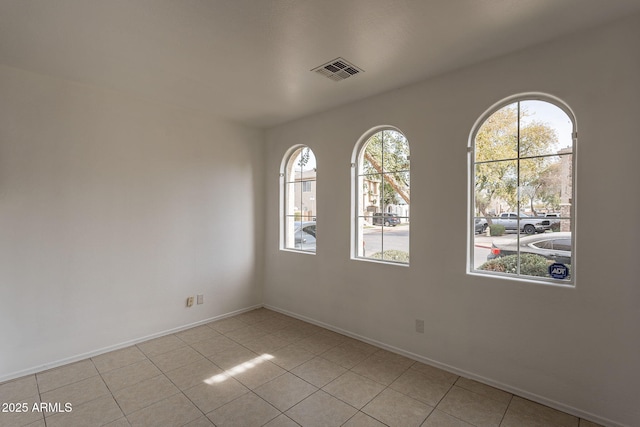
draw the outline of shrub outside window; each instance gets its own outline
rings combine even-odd
[[[306,146],[295,146],[285,157],[281,174],[282,202],[284,206],[282,220],[281,249],[291,249],[311,253],[316,253],[316,222],[317,216],[316,211],[317,207],[316,192],[316,159],[312,150]]]
[[[355,178],[355,229],[354,250],[355,258],[405,264],[409,264],[410,158],[409,143],[402,133],[393,129],[385,129],[374,132],[362,145],[356,147]]]
[[[576,140],[575,121],[569,109],[556,99],[545,96],[523,96],[508,100],[491,109],[476,125],[472,134],[470,151],[470,233],[469,272],[571,285],[573,282],[575,235],[574,230],[575,152]]]

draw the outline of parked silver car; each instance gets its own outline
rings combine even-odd
[[[492,242],[491,250],[487,258],[489,260],[504,256],[517,254],[518,252],[535,254],[562,264],[571,264],[572,252],[572,239],[571,232],[555,232],[528,236],[517,238],[497,241]]]
[[[309,221],[303,222],[297,221],[294,225],[294,236],[295,248],[298,249],[311,251],[315,251],[316,247],[316,221]]]

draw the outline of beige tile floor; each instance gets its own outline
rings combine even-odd
[[[252,311],[54,369],[0,384],[0,402],[25,402],[29,409],[26,413],[0,413],[0,427],[31,426],[154,426],[265,426],[274,427],[297,426],[363,426],[486,427],[495,426],[594,427],[592,423],[496,389],[267,309],[257,309]],[[71,404],[72,411],[34,412],[31,407],[37,402]]]

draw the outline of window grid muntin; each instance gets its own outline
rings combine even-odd
[[[302,234],[302,224],[312,220],[314,223],[317,219],[317,207],[316,190],[315,186],[317,182],[316,169],[316,158],[314,152],[308,146],[300,145],[291,149],[289,154],[285,155],[286,161],[284,165],[285,169],[283,175],[283,184],[282,188],[284,193],[283,201],[284,205],[281,225],[283,228],[283,241],[281,249],[307,253],[315,254],[317,248],[305,248],[301,241],[300,247],[296,247],[295,236],[296,222],[300,222],[301,236]],[[312,217],[305,220],[302,209],[304,193],[312,193],[313,201],[313,208],[310,215],[305,215]],[[308,154],[312,160],[313,167],[309,170],[305,170],[304,165],[296,165],[298,156],[301,156],[303,150],[308,150]],[[300,214],[296,215],[294,208],[297,194],[302,205],[298,208]],[[305,182],[311,183],[311,191],[307,192],[303,191]],[[304,177],[304,172],[313,172],[313,177]],[[300,179],[296,179],[296,173],[300,173]],[[299,215],[299,221],[295,220]],[[293,186],[293,190],[289,189]]]
[[[406,174],[410,178],[410,149],[408,141],[402,132],[389,128],[377,130],[377,131],[371,134],[359,148],[357,156],[357,164],[352,164],[355,168],[356,192],[355,190],[356,201],[354,205],[356,210],[355,233],[355,250],[354,254],[356,259],[375,262],[392,263],[402,265],[409,265],[409,262],[400,261],[384,258],[385,244],[385,236],[384,215],[389,205],[385,203],[384,196],[385,175]],[[365,212],[366,206],[362,203],[365,195],[364,184],[364,179],[379,176],[380,177],[379,199],[375,205],[381,210],[378,213],[382,215],[382,221],[380,225],[380,248],[381,258],[372,258],[366,255],[365,250],[360,254],[359,243],[365,244],[363,229],[363,223],[366,223],[368,216],[360,213]],[[384,141],[386,132],[393,132],[401,137],[406,145],[407,153],[406,160],[409,167],[405,169],[391,170],[386,170],[385,165],[385,161],[386,153]],[[381,171],[369,172],[364,171],[365,160],[365,154],[368,147],[374,137],[379,134],[381,135],[380,159],[381,157],[380,166]],[[406,220],[407,228],[410,231],[410,210],[407,210],[408,215],[396,215],[399,220]],[[407,180],[406,192],[410,191],[410,181]],[[407,236],[407,253],[409,253],[409,236]],[[373,212],[370,218],[373,226]],[[399,193],[395,193],[400,197]],[[360,235],[363,236],[361,240]]]
[[[515,97],[491,109],[474,127],[472,142],[468,150],[471,165],[470,182],[471,219],[469,227],[471,244],[469,248],[470,257],[469,272],[515,279],[531,280],[545,282],[567,286],[575,284],[575,181],[575,157],[577,138],[575,120],[571,111],[559,101],[550,99],[545,96],[526,97]],[[522,187],[520,180],[522,175],[520,162],[524,160],[551,157],[561,158],[565,156],[570,157],[570,199],[569,216],[552,217],[557,221],[565,220],[569,221],[569,228],[572,237],[571,256],[571,273],[568,279],[563,280],[546,277],[525,275],[521,273],[520,231],[516,232],[517,250],[517,274],[480,270],[474,266],[475,260],[474,250],[475,242],[475,218],[485,219],[485,216],[476,216],[476,204],[477,194],[476,189],[477,165],[510,161],[517,161],[517,169],[517,229],[520,230],[523,198],[521,193]],[[541,101],[551,105],[562,111],[570,121],[572,129],[570,151],[561,148],[562,153],[558,152],[535,155],[521,156],[521,104],[528,101]],[[516,103],[517,113],[517,157],[485,160],[477,161],[477,136],[483,125],[497,112]]]

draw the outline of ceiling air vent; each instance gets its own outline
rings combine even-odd
[[[340,81],[365,71],[352,64],[342,58],[337,58],[311,70],[335,81]]]

